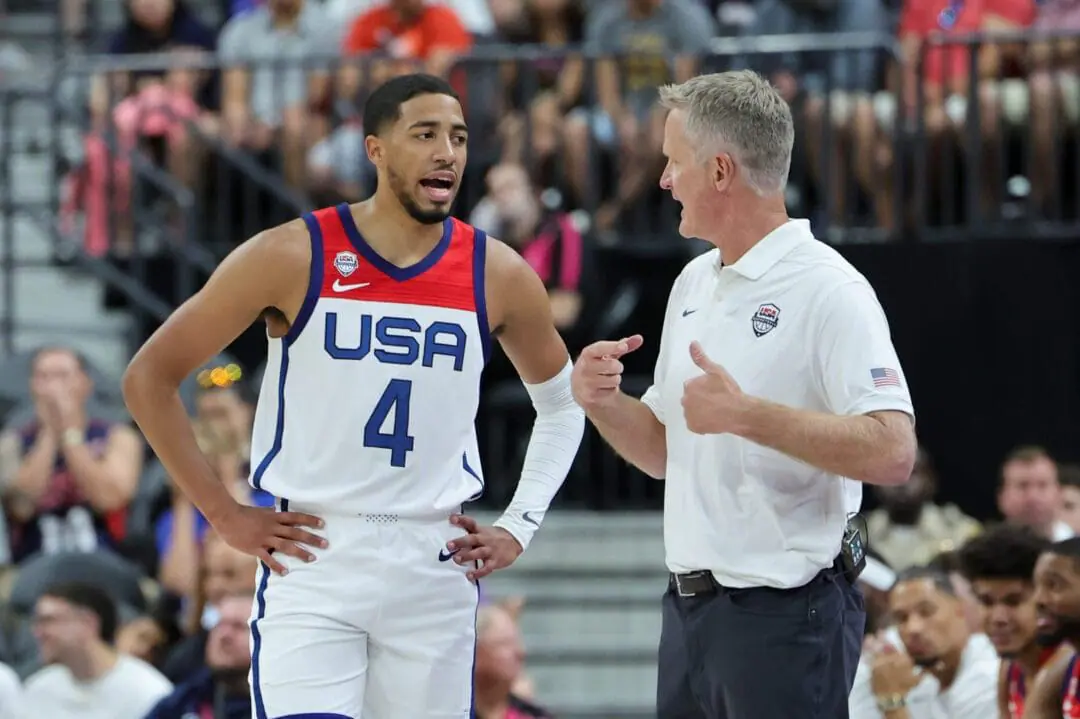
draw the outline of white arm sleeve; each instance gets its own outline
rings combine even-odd
[[[566,478],[580,445],[584,429],[584,412],[573,399],[570,380],[572,364],[569,360],[564,368],[552,378],[539,384],[525,385],[537,414],[528,446],[520,480],[509,507],[493,525],[507,530],[526,549],[542,522],[543,518],[553,499]]]

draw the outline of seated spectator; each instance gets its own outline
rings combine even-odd
[[[583,305],[582,282],[588,280],[588,251],[585,240],[568,214],[545,210],[524,168],[519,165],[502,164],[492,169],[487,176],[488,193],[473,212],[469,222],[508,243],[519,251],[547,287],[556,327],[562,331],[572,330],[580,317]]]
[[[216,605],[217,621],[209,631],[205,649],[205,666],[178,684],[170,695],[161,700],[145,719],[187,719],[191,717],[212,716],[216,719],[251,719],[252,710],[248,680],[248,673],[251,666],[249,646],[250,634],[248,623],[252,601],[251,593],[228,595],[219,599]]]
[[[185,121],[197,121],[205,132],[216,132],[216,122],[209,110],[217,106],[208,72],[171,68],[163,61],[160,68],[95,77],[92,83],[89,101],[92,131],[86,142],[86,164],[74,178],[79,208],[86,212],[86,248],[94,255],[102,255],[107,249],[129,252],[133,241],[130,220],[130,168],[126,157],[115,153],[100,134],[114,128],[121,150],[134,148],[148,138],[164,141],[164,165],[183,183],[194,187],[202,176],[202,147],[187,130]],[[108,52],[113,55],[174,53],[181,57],[213,53],[216,42],[215,33],[199,21],[182,0],[129,0],[124,4],[125,24],[109,39]],[[118,212],[117,225],[109,226],[109,207]]]
[[[661,152],[665,114],[657,103],[657,87],[670,81],[681,82],[696,74],[702,56],[708,54],[716,23],[696,0],[613,0],[590,5],[586,28],[585,50],[607,58],[596,63],[594,77],[598,107],[577,109],[567,117],[565,161],[574,201],[590,208],[595,175],[590,174],[590,146],[594,143],[618,162],[615,198],[605,201],[596,212],[595,222],[599,230],[611,230],[623,211],[642,198],[642,194],[655,183],[664,163]],[[677,56],[673,67],[669,67],[669,56]]]
[[[1036,4],[1036,16],[1032,28],[1037,31],[1072,32],[1078,36],[1031,43],[1028,53],[1031,131],[1032,152],[1031,159],[1032,198],[1035,212],[1054,220],[1053,198],[1062,193],[1058,186],[1064,166],[1055,155],[1055,133],[1060,136],[1056,148],[1061,148],[1061,136],[1071,134],[1075,139],[1080,122],[1080,3],[1075,0],[1043,0]]]
[[[947,575],[939,571],[917,568],[901,574],[890,594],[890,612],[896,623],[896,633],[867,643],[857,671],[849,702],[851,719],[885,719],[905,708],[908,719],[935,719],[939,717],[981,719],[996,716],[999,661],[993,646],[984,634],[973,634],[967,623],[961,600],[955,595],[955,587]]]
[[[521,719],[550,717],[547,712],[513,693],[512,688],[521,676],[525,652],[515,617],[507,608],[499,604],[488,604],[480,608],[477,617],[477,643],[475,667],[475,710],[477,719]]]
[[[1058,517],[1062,506],[1062,489],[1059,481],[1057,464],[1043,447],[1025,446],[1013,450],[1007,457],[1002,466],[997,498],[998,508],[1007,522],[1028,527],[1041,536],[1052,541],[1060,541],[1072,537],[1075,531]]]
[[[506,163],[525,164],[532,178],[542,186],[557,186],[563,179],[556,176],[554,165],[563,144],[563,126],[566,114],[582,102],[586,63],[572,52],[584,39],[585,9],[578,0],[521,0],[514,15],[501,18],[501,34],[514,44],[537,44],[553,51],[566,51],[566,56],[545,57],[531,62],[519,61],[507,63],[502,68],[501,86],[506,90],[505,105],[510,112],[504,112],[498,128],[503,143],[502,161]]]
[[[19,460],[3,477],[12,526],[12,554],[17,562],[37,552],[92,551],[100,547],[115,548],[124,537],[124,510],[135,494],[143,461],[144,444],[139,434],[130,427],[87,415],[87,403],[94,389],[82,358],[70,348],[54,347],[41,350],[33,358],[30,385],[36,411],[36,420],[1,440]]]
[[[113,646],[117,625],[117,610],[110,595],[95,587],[79,584],[55,585],[38,600],[33,617],[34,632],[44,662],[49,665],[27,678],[20,717],[30,719],[142,719],[157,702],[171,691],[171,684],[155,669],[139,659],[120,655]]]
[[[442,4],[449,8],[460,20],[467,32],[476,37],[493,37],[496,33],[496,26],[488,0],[448,0],[438,3],[426,0],[427,4]],[[328,15],[335,27],[350,28],[358,17],[384,2],[384,0],[326,0],[326,7]]]
[[[874,547],[894,570],[901,571],[911,566],[926,564],[940,552],[953,550],[980,531],[980,524],[952,504],[938,505],[933,502],[937,487],[937,478],[926,451],[920,447],[909,481],[897,486],[872,486],[872,491],[880,504],[879,508],[869,513],[867,517],[868,528]]]
[[[325,65],[328,49],[337,46],[337,33],[327,19],[320,3],[307,0],[269,0],[264,4],[230,19],[222,30],[217,51],[224,66],[222,109],[225,138],[236,146],[262,156],[279,151],[285,180],[294,187],[303,187],[305,160],[309,147],[326,134],[326,117],[320,109],[329,102],[329,75]]]
[[[428,4],[421,0],[386,0],[360,15],[353,22],[342,45],[344,56],[349,57],[377,54],[386,56],[391,61],[373,63],[371,75],[366,84],[362,80],[362,66],[354,62],[343,64],[340,81],[342,97],[353,101],[364,88],[370,89],[402,72],[401,61],[422,63],[424,71],[442,77],[446,77],[456,57],[472,48],[473,39],[453,9],[443,4]]]
[[[308,188],[318,206],[331,206],[342,202],[355,203],[367,198],[374,192],[376,181],[376,168],[368,157],[365,142],[366,136],[359,118],[350,118],[312,148],[307,158]]]
[[[190,635],[173,648],[163,665],[163,673],[174,682],[179,682],[192,675],[203,666],[208,632],[217,622],[217,606],[224,597],[234,595],[254,596],[256,585],[256,559],[234,549],[211,533],[207,535],[200,558],[200,564],[196,571],[197,583],[195,592],[187,597],[186,612],[191,619],[187,623],[191,628]]]
[[[949,0],[904,0],[900,28],[902,59],[900,85],[890,94],[878,94],[873,111],[878,122],[859,124],[859,140],[864,157],[873,157],[877,167],[863,181],[869,183],[863,190],[872,198],[880,227],[895,227],[893,156],[895,122],[910,132],[917,124],[919,85],[923,88],[922,120],[928,140],[927,156],[934,162],[952,162],[954,148],[967,148],[966,116],[970,82],[976,82],[980,124],[978,144],[970,149],[980,155],[980,177],[968,178],[981,184],[982,212],[993,212],[1002,188],[1001,86],[998,80],[1008,66],[1004,46],[990,41],[980,46],[957,43],[927,49],[923,46],[930,38],[960,36],[975,32],[1007,31],[1031,25],[1034,10],[1032,0],[983,0],[959,3]],[[938,196],[937,183],[946,167],[940,167],[917,182],[931,181],[931,186],[923,190],[930,199]],[[977,46],[977,78],[969,78],[970,54]],[[954,197],[944,197],[943,202],[955,203]],[[916,74],[921,66],[922,76]]]

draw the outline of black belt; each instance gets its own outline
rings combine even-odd
[[[669,577],[669,588],[679,596],[685,598],[690,598],[711,595],[729,591],[734,588],[724,586],[717,582],[712,572],[708,570],[699,570],[691,572],[677,574],[672,572]],[[816,579],[824,574],[844,573],[841,557],[837,557],[832,566],[823,570],[814,578]]]

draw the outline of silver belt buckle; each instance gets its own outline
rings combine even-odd
[[[676,585],[677,593],[680,597],[685,598],[693,597],[694,593],[684,591],[682,581],[683,576],[675,573],[675,581]]]

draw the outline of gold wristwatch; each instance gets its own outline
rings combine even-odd
[[[876,696],[877,708],[882,712],[886,712],[898,710],[906,707],[906,698],[904,694],[896,693],[891,694]]]
[[[85,439],[84,431],[77,428],[69,428],[64,430],[61,436],[61,439],[63,446],[68,447],[78,446],[84,443]]]

